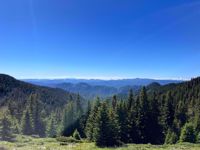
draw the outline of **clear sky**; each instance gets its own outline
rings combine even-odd
[[[0,0],[0,73],[4,73],[9,74],[18,78],[52,78],[67,77],[90,78],[133,78],[137,77],[144,78],[187,78],[200,76],[200,0],[187,0]]]

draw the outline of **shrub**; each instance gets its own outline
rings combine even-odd
[[[65,137],[61,136],[63,137],[58,137],[55,139],[59,142],[66,143],[78,143],[81,141],[74,139],[76,138],[70,137]]]
[[[199,132],[196,137],[196,143],[200,144],[200,132]]]
[[[167,134],[165,140],[165,144],[175,144],[178,140],[178,136],[177,135],[173,130],[169,129],[167,132]]]
[[[81,138],[79,132],[76,130],[78,129],[76,129],[73,134],[73,138],[75,138],[77,140],[81,140]]]

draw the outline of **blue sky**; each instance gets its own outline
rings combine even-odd
[[[192,0],[0,0],[0,72],[12,75],[18,78],[55,78],[66,77],[89,78],[133,78],[137,77],[144,78],[188,78],[200,76],[200,2]]]

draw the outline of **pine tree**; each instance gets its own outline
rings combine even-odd
[[[14,116],[12,117],[11,118],[12,121],[11,122],[12,130],[14,134],[20,134],[20,127],[18,119],[17,120]]]
[[[100,105],[100,101],[98,97],[97,98],[97,99],[94,105],[94,107],[90,113],[86,123],[85,131],[87,139],[91,141],[94,141],[95,140],[94,135],[94,128],[96,123],[96,119],[98,118],[96,118]]]
[[[168,92],[166,97],[164,105],[162,109],[162,113],[161,111],[162,115],[161,118],[164,132],[166,135],[167,130],[171,128],[172,128],[173,123],[174,119],[174,110],[173,105],[172,101],[173,103],[173,98],[171,94],[171,92]]]
[[[174,117],[174,123],[175,127],[180,134],[180,131],[182,127],[183,127],[187,120],[186,111],[187,111],[186,108],[186,104],[184,104],[183,100],[182,100],[178,102],[175,112]]]
[[[37,95],[35,94],[31,94],[28,100],[27,109],[29,110],[29,114],[32,120],[33,119],[36,117],[34,116],[35,114],[35,100],[37,99]],[[35,122],[33,120],[31,121]],[[34,129],[34,124],[33,127]],[[33,131],[34,133],[34,130]]]
[[[83,109],[81,103],[80,95],[78,94],[76,102],[76,117],[79,118],[83,113]]]
[[[45,127],[43,121],[42,121],[40,113],[41,113],[38,99],[36,99],[34,105],[34,111],[32,115],[33,119],[33,128],[34,134],[36,134],[40,136],[40,137],[44,137],[45,135]]]
[[[32,126],[33,122],[32,124],[32,119],[28,110],[26,110],[23,115],[22,122],[22,128],[21,126],[22,130],[22,134],[27,135],[31,135],[33,132],[33,124]]]
[[[129,138],[128,138],[127,142],[135,143],[139,143],[139,137],[138,135],[139,133],[137,125],[137,111],[136,106],[134,106],[130,109],[132,110],[129,110],[127,114],[128,122],[126,125],[126,131]]]
[[[162,128],[160,124],[159,123],[159,118],[160,114],[158,101],[156,97],[156,93],[153,93],[152,98],[149,103],[150,110],[149,115],[150,118],[148,119],[150,120],[149,125],[149,132],[150,130],[149,134],[150,142],[152,144],[161,144],[163,141],[162,140],[164,136],[162,132]]]
[[[117,146],[119,142],[118,140],[117,129],[116,124],[115,126],[112,122],[111,124],[111,119],[108,112],[109,110],[107,104],[104,102],[100,108],[97,115],[96,125],[94,129],[94,133],[95,141],[96,145],[100,147],[106,147]],[[112,120],[113,121],[115,122],[116,121]]]
[[[194,143],[196,139],[195,134],[194,128],[192,124],[193,123],[186,123],[184,127],[182,128],[180,138],[180,142],[187,142]]]
[[[56,137],[57,133],[56,128],[55,116],[53,115],[52,114],[47,128],[47,136],[49,137],[53,137],[51,138]]]
[[[43,120],[42,122],[41,114],[41,110],[39,101],[39,97],[40,99],[39,95],[35,94],[31,94],[29,98],[27,109],[29,110],[29,114],[31,119],[32,125],[32,134],[35,134],[41,136],[39,137],[44,137],[45,135],[45,126]]]
[[[115,94],[112,98],[112,106],[113,110],[115,110],[117,105],[117,96]]]
[[[126,125],[126,133],[128,137],[128,140],[125,141],[125,143],[130,142],[134,143],[138,143],[139,142],[138,133],[138,129],[136,124],[137,120],[137,104],[136,102],[138,101],[134,101],[133,91],[132,88],[129,92],[127,106],[127,119],[128,123]]]
[[[79,123],[77,129],[79,133],[82,138],[86,138],[86,132],[85,134],[86,128],[86,124],[88,119],[91,112],[91,108],[92,110],[90,101],[88,101],[88,105],[87,108],[86,113],[79,118]]]
[[[88,101],[86,114],[87,114],[88,117],[92,109],[91,101]]]
[[[137,120],[137,124],[139,132],[140,142],[142,143],[146,143],[150,142],[149,139],[150,132],[149,129],[150,131],[149,124],[150,121],[149,116],[149,103],[147,97],[146,89],[147,88],[143,87],[140,94],[139,100],[138,115]]]
[[[119,146],[121,144],[120,139],[120,131],[119,120],[118,122],[119,118],[119,117],[116,112],[112,109],[110,109],[109,112],[109,118],[110,126],[110,130],[109,134],[110,132],[110,137],[111,137],[109,141],[108,140],[109,144],[107,145],[112,146]]]
[[[133,108],[134,99],[133,95],[133,91],[132,88],[129,92],[128,101],[128,108],[127,106],[128,110],[131,110],[132,106]]]
[[[120,130],[120,140],[125,143],[127,143],[130,141],[129,137],[130,139],[129,130],[130,126],[129,125],[129,120],[127,106],[125,102],[124,101],[120,101],[120,102],[117,106],[117,111],[118,119]]]
[[[75,109],[76,103],[77,102],[73,103],[75,102],[69,102],[66,106],[65,110],[64,108],[64,113],[62,121],[62,130],[61,134],[65,136],[69,136],[69,135],[73,134],[73,133],[75,129],[79,125],[80,117],[77,117],[76,108]]]
[[[14,136],[13,137],[11,126],[11,122],[8,117],[4,114],[2,119],[0,121],[1,122],[0,125],[0,140],[7,141],[11,141],[12,140]]]
[[[197,102],[195,110],[194,123],[194,128],[196,133],[200,133],[200,108],[199,110],[200,106],[200,100],[198,100],[198,104]]]

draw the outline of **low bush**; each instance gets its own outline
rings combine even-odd
[[[59,142],[66,143],[80,143],[81,141],[76,139],[72,137],[65,137],[61,136],[63,137],[58,137],[55,139]]]

